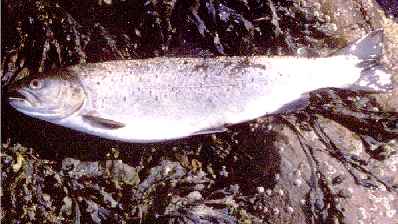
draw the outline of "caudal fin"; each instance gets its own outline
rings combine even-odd
[[[362,61],[375,60],[377,60],[381,58],[383,53],[384,33],[383,29],[378,29],[376,30],[371,32],[361,38],[353,43],[352,43],[338,52],[337,53],[341,55],[351,55],[355,56]]]
[[[382,29],[378,29],[371,32],[366,35],[338,52],[339,55],[344,55],[353,56],[358,58],[358,62],[357,66],[362,69],[360,79],[353,84],[350,88],[372,91],[382,91],[380,92],[390,91],[392,88],[392,75],[388,73],[385,69],[379,62],[383,54],[383,49],[384,33]]]

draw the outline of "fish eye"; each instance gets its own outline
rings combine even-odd
[[[31,80],[31,81],[29,85],[31,89],[38,89],[42,87],[42,82],[40,81],[42,80],[35,79]]]

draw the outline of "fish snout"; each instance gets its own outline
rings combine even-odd
[[[7,99],[12,100],[26,100],[26,96],[20,92],[17,88],[13,87],[9,87],[7,90],[6,95]]]
[[[9,87],[6,92],[6,98],[8,99],[8,103],[13,107],[17,109],[24,108],[32,107],[34,105],[29,97],[26,92],[18,88],[15,88]]]

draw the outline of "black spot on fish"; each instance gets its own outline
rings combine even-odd
[[[100,85],[100,82],[95,83],[98,85]]]
[[[214,105],[215,104],[213,100],[214,99],[208,98],[207,97],[207,101],[210,105]]]
[[[265,70],[268,68],[263,64],[259,64],[255,63],[257,64],[252,64],[251,67],[259,68]]]
[[[224,64],[223,62],[224,68],[226,68],[232,65],[232,63],[230,62],[225,62]]]
[[[126,96],[125,97],[124,95],[123,100],[125,103],[127,99],[126,100]]]
[[[240,62],[243,64],[249,65],[250,63],[250,59],[248,57],[244,57],[246,58],[242,58],[244,59]]]
[[[194,65],[196,66],[192,69],[196,72],[199,71],[204,71],[208,70],[209,66],[207,64],[203,63],[204,64]]]

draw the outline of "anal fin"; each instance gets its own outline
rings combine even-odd
[[[310,98],[309,93],[304,93],[298,98],[286,104],[285,104],[276,111],[274,112],[277,113],[286,113],[293,112],[305,109],[310,103],[309,98]]]
[[[202,135],[215,133],[224,132],[228,130],[226,127],[222,126],[218,127],[214,127],[203,129],[199,131],[192,133],[192,135]]]

